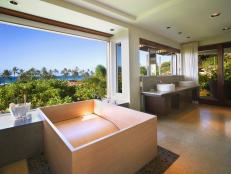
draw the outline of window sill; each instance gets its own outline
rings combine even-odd
[[[31,119],[25,120],[15,120],[13,116],[12,117],[10,113],[8,113],[0,114],[0,130],[1,130],[17,127],[39,122],[43,121],[43,119],[36,110],[32,110],[31,113]]]

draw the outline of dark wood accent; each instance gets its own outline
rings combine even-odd
[[[59,27],[69,29],[83,32],[96,35],[107,37],[111,37],[113,36],[112,34],[99,31],[75,25],[50,19],[29,14],[5,8],[1,7],[0,8],[0,14],[3,14],[12,16],[22,18],[24,19],[33,21],[42,23]]]
[[[223,49],[224,50],[222,45],[218,45],[217,47],[218,53],[218,64],[217,79],[217,87],[218,97],[221,103],[222,102],[223,104],[224,96],[223,90],[224,88],[224,66],[223,68],[224,60],[224,53]]]
[[[139,40],[140,45],[144,45],[141,47],[141,50],[144,50],[148,48],[161,49],[167,50],[167,51],[175,53],[180,53],[180,50],[172,47],[161,44],[148,40],[141,38]]]
[[[217,49],[218,44],[217,46],[217,44],[214,44],[212,45],[199,46],[198,48],[198,52],[199,51],[212,50]]]
[[[155,115],[160,116],[167,115],[171,110],[171,103],[172,105],[171,96],[169,95],[161,97],[145,96],[144,98],[145,106],[144,104],[145,108],[145,112],[155,114]]]
[[[180,94],[173,94],[171,98],[171,107],[175,109],[180,109]]]
[[[220,100],[214,99],[209,99],[200,97],[199,99],[199,103],[202,104],[215,105],[223,105],[218,101]]]
[[[226,42],[222,44],[223,46],[223,48],[230,48],[231,46],[231,42]]]
[[[193,88],[185,89],[185,90],[177,92],[173,92],[163,95],[160,96],[150,95],[145,94],[143,97],[144,97],[144,108],[145,112],[154,114],[158,116],[168,115],[171,111],[176,110],[184,109],[185,106],[189,105],[194,101],[198,101],[198,93],[199,87],[195,87]]]
[[[225,42],[223,43],[219,43],[210,45],[200,46],[198,47],[198,51],[210,50],[215,49],[216,49],[220,46],[223,46],[221,47],[226,48],[231,47],[231,42]]]

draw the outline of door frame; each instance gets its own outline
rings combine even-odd
[[[224,49],[227,48],[231,47],[231,42],[226,42],[222,43],[214,44],[210,45],[200,46],[198,47],[198,51],[202,51],[216,49],[217,51],[218,61],[217,78],[217,85],[218,99],[210,99],[200,98],[199,96],[199,101],[200,103],[209,104],[220,105],[224,105],[231,106],[231,101],[228,101],[224,99],[224,91],[223,93],[224,85]]]

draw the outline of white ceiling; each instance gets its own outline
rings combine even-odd
[[[144,28],[153,32],[156,32],[162,35],[178,42],[199,41],[209,38],[221,35],[227,35],[228,32],[231,36],[231,31],[223,31],[222,28],[227,26],[231,27],[231,0],[64,0],[76,5],[84,7],[114,18],[116,18],[136,25],[142,28]],[[211,18],[210,15],[215,12],[220,12],[222,13],[219,17]],[[171,29],[167,30],[166,27],[171,26]],[[187,39],[186,36],[190,36],[192,38]],[[181,35],[177,34],[182,31]]]
[[[97,18],[80,13],[64,8],[43,1],[37,0],[17,0],[18,4],[16,6],[9,3],[9,0],[0,0],[0,6],[3,7],[34,15],[51,19],[63,22],[72,24],[91,29],[108,33],[113,34],[123,29],[124,28],[120,26]],[[113,27],[114,31],[110,31]]]
[[[66,2],[73,6],[85,8],[120,20],[159,34],[180,43],[192,41],[205,41],[214,38],[231,38],[231,30],[227,31],[222,30],[223,27],[231,27],[231,0],[66,0],[62,1],[58,0],[17,0],[20,4],[16,6],[11,5],[8,0],[0,0],[0,6],[32,14],[57,20],[85,27],[109,33],[115,33],[122,29],[122,27],[99,19],[93,16],[89,16],[67,8],[63,8],[59,3]],[[211,18],[210,15],[215,12],[219,12],[223,13],[219,17]],[[167,26],[171,26],[171,29],[167,30]],[[110,31],[111,27],[115,29],[115,31]],[[177,32],[182,32],[181,36]],[[185,38],[188,36],[192,38]]]

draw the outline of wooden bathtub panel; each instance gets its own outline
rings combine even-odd
[[[156,156],[157,152],[157,144],[156,117],[133,127],[124,130],[120,132],[102,140],[93,143],[85,147],[76,150],[73,154],[73,174],[87,174],[91,173],[98,174],[133,174]]]
[[[54,124],[57,128],[72,145],[74,148],[79,146],[90,142],[103,137],[119,130],[113,123],[94,114],[90,114],[90,115],[83,116],[76,118],[60,122]]]
[[[86,100],[88,101],[83,101],[67,104],[53,106],[45,107],[41,108],[41,109],[46,116],[50,119],[52,123],[56,123],[62,121],[74,118],[80,116],[93,113],[94,109],[94,100]]]
[[[72,172],[72,149],[71,145],[66,143],[66,141],[62,136],[61,138],[60,134],[56,129],[52,123],[45,117],[45,119],[43,123],[44,125],[44,150],[45,156],[49,164],[52,173],[57,174],[71,174]]]
[[[94,103],[94,113],[112,122],[118,127],[121,129],[136,125],[145,121],[149,119],[155,117],[152,115],[137,111],[122,107],[113,105],[111,104],[101,102],[97,100],[95,100]]]

